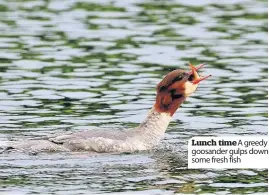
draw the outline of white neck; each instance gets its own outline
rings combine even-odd
[[[162,112],[162,113],[156,111],[154,107],[149,111],[149,112],[146,118],[140,125],[137,129],[139,135],[139,139],[143,142],[150,147],[157,144],[164,135],[165,132],[170,122],[172,117],[167,113]]]
[[[162,132],[163,133],[165,132],[170,122],[172,117],[168,114],[170,113],[158,112],[156,111],[154,107],[149,111],[149,112],[145,120],[140,124],[139,128],[146,130]]]

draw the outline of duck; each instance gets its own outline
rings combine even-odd
[[[190,63],[189,64],[190,70],[186,71],[181,69],[177,69],[170,72],[156,85],[156,99],[155,103],[148,113],[146,117],[138,127],[125,130],[111,130],[105,129],[101,130],[81,131],[62,135],[52,136],[46,139],[36,139],[20,141],[11,141],[5,149],[7,151],[18,151],[34,153],[45,152],[58,152],[81,151],[85,151],[99,153],[119,153],[140,151],[145,150],[149,150],[157,146],[164,136],[170,122],[173,116],[178,109],[187,98],[189,96],[195,92],[200,82],[211,76],[211,75],[203,77],[198,74],[198,70],[202,68],[205,64],[201,64],[196,67]]]

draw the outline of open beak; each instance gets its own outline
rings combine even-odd
[[[191,72],[190,70],[189,74],[194,76],[194,80],[190,81],[194,84],[197,84],[203,80],[204,80],[210,77],[212,75],[209,75],[205,77],[200,77],[198,73],[197,74],[197,70],[201,69],[205,64],[201,64],[196,67],[194,66],[190,63],[189,64],[189,65],[191,69]]]

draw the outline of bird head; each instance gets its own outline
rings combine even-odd
[[[189,71],[185,71],[180,69],[175,70],[167,74],[162,81],[158,84],[156,88],[157,94],[156,98],[155,109],[159,112],[164,112],[168,113],[172,116],[175,112],[188,96],[189,96],[194,92],[195,92],[200,82],[211,76],[212,75],[209,75],[205,77],[201,77],[198,73],[197,71],[205,65],[203,64],[202,64],[196,67],[189,63],[190,69]]]

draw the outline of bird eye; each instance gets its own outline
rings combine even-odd
[[[194,80],[194,76],[195,75],[191,74],[188,79],[188,81],[193,81]]]

